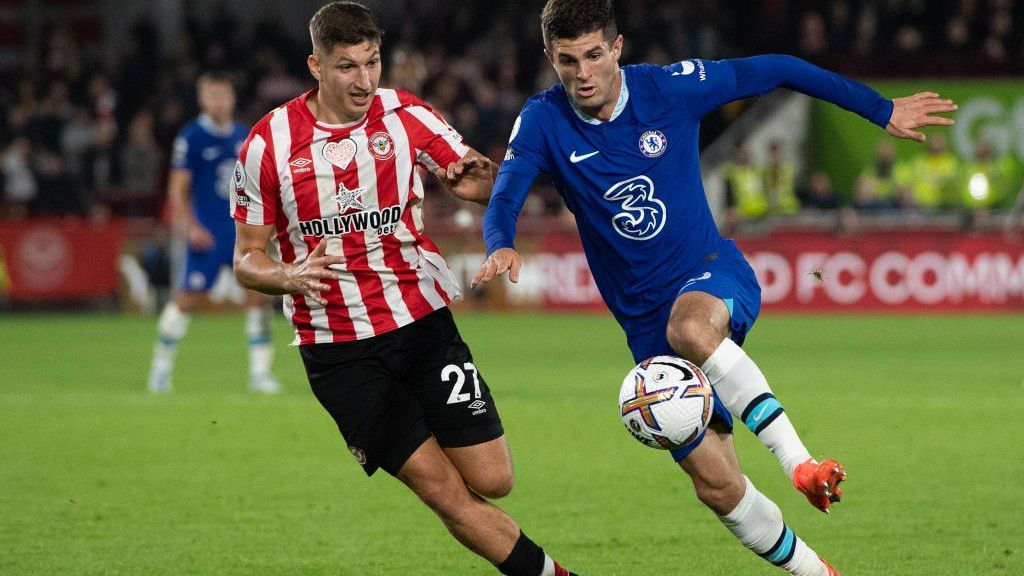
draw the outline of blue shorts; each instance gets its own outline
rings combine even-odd
[[[647,330],[635,330],[627,333],[627,341],[636,362],[658,355],[678,355],[667,341],[666,331],[672,306],[677,298],[684,293],[696,291],[708,293],[722,300],[730,311],[731,339],[741,346],[756,320],[760,309],[761,291],[753,270],[731,241],[722,246],[721,250],[706,257],[700,265],[692,269],[670,300],[664,303],[648,322],[638,324],[651,327]],[[714,408],[711,423],[717,422],[731,432],[732,428],[732,416],[716,395],[714,399]],[[689,455],[703,439],[703,434],[690,444],[670,452],[677,462]]]
[[[180,279],[179,287],[185,292],[200,293],[209,292],[223,267],[231,267],[233,263],[234,237],[233,232],[229,238],[227,234],[215,234],[215,244],[211,249],[203,251],[197,250],[188,245],[185,262],[184,273]]]

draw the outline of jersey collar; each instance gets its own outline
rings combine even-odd
[[[224,127],[218,126],[208,114],[203,113],[199,115],[198,120],[199,125],[207,132],[215,136],[225,137],[231,135],[234,129],[233,122]]]
[[[629,99],[629,93],[624,69],[620,69],[621,86],[620,91],[616,105],[608,122],[614,121],[623,111]],[[605,123],[605,122],[586,114],[570,96],[566,93],[567,98],[573,111],[579,119],[589,124],[598,125]]]

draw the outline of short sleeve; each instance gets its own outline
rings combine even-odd
[[[663,68],[663,73],[659,75],[659,83],[679,104],[685,108],[688,116],[695,120],[699,120],[709,112],[736,98],[736,77],[732,66],[726,61],[715,61],[693,59],[677,62]]]
[[[446,167],[451,163],[456,162],[468,153],[469,149],[463,142],[461,134],[446,122],[436,111],[425,105],[413,105],[404,108],[407,131],[417,152],[417,163],[432,171],[440,167]]]
[[[190,154],[190,147],[186,132],[184,130],[178,134],[173,143],[170,165],[173,170],[184,170],[191,171]]]
[[[275,222],[280,190],[280,184],[272,147],[264,136],[254,130],[244,143],[234,168],[231,202],[232,217],[239,222],[255,225],[269,225]]]

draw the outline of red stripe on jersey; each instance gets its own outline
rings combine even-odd
[[[383,244],[384,260],[388,267],[393,270],[398,280],[398,287],[410,314],[414,317],[433,311],[433,307],[423,295],[419,288],[420,277],[417,271],[411,267],[402,254],[402,242],[392,233],[380,237]],[[378,205],[382,208],[401,204],[397,173],[395,152],[390,159],[376,162],[377,189]],[[388,131],[383,122],[376,123],[372,131],[368,126],[367,133],[371,135],[379,131]],[[412,212],[403,206],[403,217]],[[402,185],[412,188],[409,182],[403,182]]]
[[[384,296],[383,284],[377,272],[370,269],[365,232],[356,231],[346,234],[343,238],[343,247],[346,259],[346,268],[354,275],[372,326],[377,335],[397,328],[391,309]],[[334,165],[335,180],[350,190],[356,190],[360,185],[358,174],[355,164],[359,158],[353,158],[348,168],[343,170]],[[371,192],[365,191],[364,198]]]
[[[265,143],[265,148],[260,167],[260,192],[263,209],[262,223],[266,225],[275,223],[275,217],[268,208],[276,205],[279,197],[280,182],[276,162],[274,143],[268,127],[263,136]]]
[[[322,217],[319,194],[315,174],[313,178],[299,178],[303,173],[298,173],[299,169],[311,168],[311,165],[295,166],[291,163],[300,158],[310,158],[313,152],[310,148],[313,138],[313,125],[303,120],[303,114],[295,107],[288,107],[288,114],[291,143],[291,152],[286,160],[292,175],[293,193],[295,197],[298,220],[315,220]],[[324,310],[327,322],[327,328],[332,334],[332,341],[337,333],[355,333],[355,328],[341,291],[340,281],[332,279],[321,279],[330,288],[320,295],[328,302]],[[304,236],[303,241],[310,252],[324,239],[312,236]],[[312,314],[303,298],[303,314],[310,316],[310,326],[312,329]],[[315,334],[311,331],[308,336],[308,340],[300,337],[300,341],[311,343],[315,341]]]
[[[555,576],[569,576],[570,572],[556,563],[555,564]]]
[[[436,131],[427,126],[422,120],[406,109],[400,109],[395,112],[401,120],[409,136],[412,146],[418,150],[424,152],[434,163],[443,168],[454,162],[458,161],[462,157],[444,137],[446,131]],[[432,109],[423,104],[422,108],[448,130],[450,129],[445,121]]]
[[[430,239],[416,229],[411,209],[402,214],[402,220],[406,227],[416,239],[416,243],[419,248],[434,252],[440,254],[440,252]],[[436,278],[431,277],[435,290],[441,297],[446,305],[450,303],[452,297],[441,285]]]

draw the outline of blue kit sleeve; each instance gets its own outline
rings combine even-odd
[[[718,61],[683,61],[666,68],[675,71],[672,75],[679,76],[691,69],[690,62],[696,62],[701,74],[686,74],[685,79],[691,86],[689,92],[697,96],[693,101],[692,110],[698,118],[727,102],[764,94],[780,87],[785,87],[834,104],[853,112],[884,128],[888,123],[893,110],[893,102],[862,83],[823,69],[794,56],[772,54]]]
[[[541,171],[547,171],[547,163],[543,151],[543,138],[537,122],[537,110],[530,111],[529,102],[514,124],[504,160],[500,166],[483,221],[483,233],[488,255],[501,248],[513,248],[516,228],[516,222],[533,182]]]

